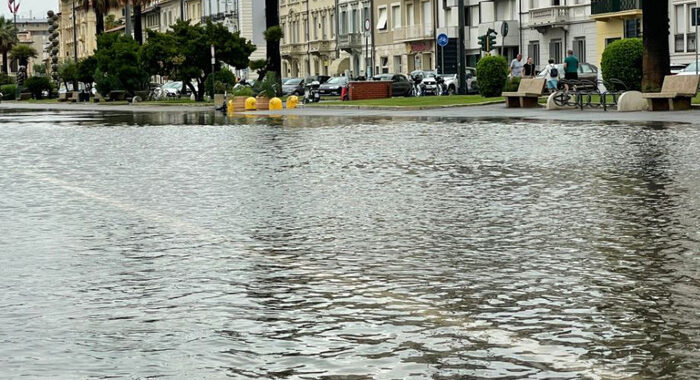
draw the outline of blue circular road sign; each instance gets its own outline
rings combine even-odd
[[[442,33],[437,36],[437,44],[441,47],[448,45],[449,39],[447,35],[443,33]]]

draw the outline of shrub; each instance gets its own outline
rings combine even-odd
[[[493,97],[500,96],[504,88],[508,74],[508,65],[506,59],[501,56],[487,56],[478,61],[477,68],[477,74],[479,89],[482,96],[487,97]]]
[[[215,72],[213,76],[211,75],[208,77],[205,83],[205,89],[206,93],[212,93],[212,81],[214,81],[214,89],[216,93],[232,92],[233,87],[236,83],[236,77],[234,73],[229,70],[224,68],[220,71]]]
[[[234,90],[232,94],[234,96],[243,96],[250,97],[255,95],[255,94],[254,90],[250,87],[246,86],[240,86]]]
[[[3,95],[2,98],[4,100],[12,100],[16,99],[17,87],[17,86],[13,84],[10,84],[6,85],[0,86],[0,93],[4,94]]]
[[[259,92],[259,96],[264,96],[270,98],[275,97],[277,93],[277,87],[276,72],[267,72],[264,78],[260,84]]]
[[[15,84],[15,82],[14,78],[4,73],[0,73],[0,85]]]
[[[45,90],[50,93],[51,89],[51,83],[48,77],[42,76],[34,76],[29,78],[24,82],[24,86],[27,91],[31,93],[34,99],[41,99]]]
[[[510,77],[512,78],[508,78],[508,79],[505,86],[504,91],[509,92],[517,92],[518,89],[521,81],[521,77]]]
[[[628,90],[640,90],[642,81],[642,69],[643,43],[641,39],[637,38],[630,38],[616,41],[607,46],[603,53],[601,63],[601,68],[604,80],[607,87],[610,79],[614,78],[624,82]]]

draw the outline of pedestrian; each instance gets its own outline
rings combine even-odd
[[[522,54],[518,54],[516,58],[511,61],[510,65],[511,77],[521,77],[523,71]]]
[[[525,65],[523,65],[523,76],[526,77],[534,77],[536,73],[535,72],[535,66],[533,60],[533,58],[529,57]]]
[[[566,58],[563,65],[565,73],[565,79],[570,80],[578,80],[579,59],[574,54],[573,50],[568,50]]]
[[[547,65],[544,70],[545,74],[545,78],[547,79],[547,88],[551,94],[552,93],[555,92],[558,88],[559,75],[560,75],[557,67],[555,64],[553,59],[549,59]]]

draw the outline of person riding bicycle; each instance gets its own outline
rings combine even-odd
[[[414,96],[419,96],[421,92],[421,88],[420,86],[423,80],[423,75],[420,73],[415,73],[411,78],[413,82],[413,86]]]

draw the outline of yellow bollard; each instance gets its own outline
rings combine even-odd
[[[227,104],[227,113],[231,114],[235,112],[234,106],[234,102],[233,100],[229,100]]]
[[[269,100],[269,110],[274,111],[283,109],[283,104],[280,98],[275,97]]]
[[[293,95],[291,97],[290,95],[287,99],[286,106],[287,104],[287,109],[295,109],[297,106],[299,102],[298,97]]]
[[[250,97],[246,99],[245,105],[245,109],[248,111],[252,110],[256,110],[257,104],[257,102],[255,98],[254,97]]]

